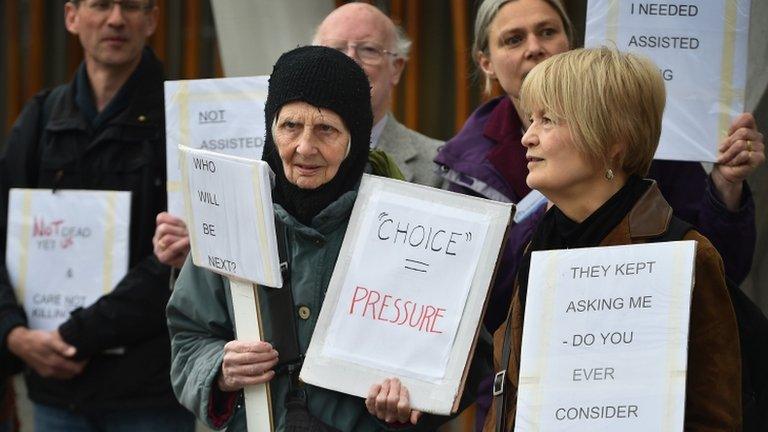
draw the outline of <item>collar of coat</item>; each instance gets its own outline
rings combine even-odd
[[[655,237],[661,235],[667,231],[672,215],[672,208],[662,195],[656,182],[651,180],[644,180],[652,184],[640,198],[629,213],[617,227],[608,234],[600,244],[605,245],[613,245],[626,244],[626,239],[643,239]]]
[[[315,239],[323,239],[342,225],[347,223],[357,196],[357,189],[343,194],[335,201],[329,205],[314,217],[309,226],[304,225],[282,207],[278,203],[274,205],[276,215],[283,223],[308,237]]]

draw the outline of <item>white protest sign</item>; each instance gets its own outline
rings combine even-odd
[[[689,317],[696,248],[694,240],[636,245],[532,252],[523,334],[515,431],[616,431],[683,430]]]
[[[165,81],[166,138],[168,209],[170,213],[186,219],[181,192],[181,174],[179,170],[178,145],[257,160],[261,159],[265,134],[264,115],[264,105],[267,93],[268,77],[264,76],[173,81]]]
[[[180,158],[185,205],[187,212],[192,257],[194,264],[227,276],[277,288],[283,286],[279,267],[271,190],[270,169],[266,162],[235,157],[206,151],[180,147]]]
[[[179,147],[183,189],[190,239],[192,259],[195,265],[229,277],[237,340],[242,341],[258,341],[262,339],[258,293],[254,283],[277,288],[282,286],[271,192],[271,170],[265,162],[183,147]],[[247,428],[251,431],[274,430],[268,385],[248,385],[244,388]]]
[[[620,50],[643,54],[653,60],[658,66],[666,83],[667,99],[660,142],[655,158],[659,159],[715,162],[720,140],[726,136],[732,118],[744,111],[750,0],[669,0],[661,2],[624,0],[588,0],[585,46],[614,45]]]
[[[389,192],[380,192],[371,198],[359,229],[364,234],[357,237],[351,262],[341,289],[341,306],[335,310],[323,354],[356,363],[390,370],[397,376],[421,379],[437,384],[444,378],[448,359],[490,222],[490,215],[468,211],[433,202]],[[403,342],[407,340],[412,349],[402,349]]]
[[[440,414],[448,414],[456,410],[469,354],[473,346],[491,279],[512,211],[512,205],[467,196],[384,178],[365,175],[363,179],[341,250],[301,373],[301,380],[321,387],[365,397],[370,386],[392,376],[398,376],[408,388],[413,408]]]
[[[128,240],[130,192],[75,190],[59,190],[54,193],[49,189],[11,189],[9,196],[9,207],[6,252],[6,264],[12,284],[27,313],[29,328],[52,331],[69,318],[70,312],[79,307],[87,307],[112,290],[128,271]]]

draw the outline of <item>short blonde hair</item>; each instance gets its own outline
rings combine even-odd
[[[579,49],[556,55],[539,64],[528,74],[521,88],[521,106],[526,113],[544,112],[558,120],[567,122],[577,150],[591,160],[608,168],[620,167],[628,175],[646,175],[658,145],[666,96],[663,79],[657,66],[651,61],[638,55],[620,52],[614,48],[601,47],[590,49]],[[609,151],[614,144],[622,145],[619,161],[610,161]]]

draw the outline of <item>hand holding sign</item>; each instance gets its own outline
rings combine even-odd
[[[224,347],[224,356],[222,366],[222,372],[217,382],[218,388],[224,392],[231,392],[240,390],[247,386],[267,383],[274,377],[275,373],[272,369],[278,363],[278,352],[267,342],[262,341],[250,342],[235,340],[227,343]]]
[[[719,196],[729,210],[736,211],[741,204],[743,183],[752,172],[760,165],[765,162],[763,136],[757,129],[754,117],[748,113],[744,113],[735,118],[728,132],[728,136],[724,138],[718,150],[718,158],[712,172],[712,179],[716,187]]]
[[[393,422],[417,424],[422,415],[421,411],[411,409],[408,389],[396,378],[389,378],[384,380],[382,384],[375,384],[371,388],[365,402],[368,412],[379,419],[388,423],[395,423]]]
[[[162,212],[157,215],[156,222],[156,230],[153,239],[153,252],[161,263],[177,268],[182,268],[190,249],[189,235],[186,225],[183,220],[172,215],[166,212]]]
[[[253,283],[276,287],[282,286],[282,277],[279,268],[271,195],[269,167],[263,162],[181,147],[181,168],[193,263],[229,278],[237,339],[225,345],[225,359],[217,385],[223,392],[244,389],[248,429],[253,431],[273,430],[267,383],[275,374],[270,370],[276,363],[278,353],[262,340],[260,323],[257,292]],[[175,227],[169,227],[169,234]]]

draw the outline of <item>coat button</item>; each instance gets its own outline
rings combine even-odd
[[[144,115],[139,115],[137,119],[138,121],[142,123],[146,121],[147,119],[148,118]]]
[[[311,311],[309,307],[305,305],[301,305],[298,309],[298,313],[299,317],[303,320],[305,320],[309,319],[311,315]]]

